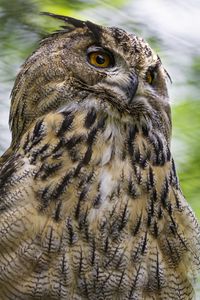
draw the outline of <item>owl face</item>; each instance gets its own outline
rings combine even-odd
[[[65,17],[52,15],[63,20],[68,23],[62,30],[43,40],[39,48],[25,63],[17,79],[12,95],[12,104],[10,122],[16,137],[22,134],[27,127],[34,119],[51,111],[60,111],[70,104],[78,103],[87,107],[94,105],[100,110],[106,110],[110,115],[117,116],[121,120],[125,119],[144,118],[150,117],[158,120],[160,115],[160,124],[164,117],[169,124],[169,108],[166,84],[165,82],[166,74],[160,59],[143,39],[118,28],[113,27],[109,28],[100,26],[89,22],[85,22]]]

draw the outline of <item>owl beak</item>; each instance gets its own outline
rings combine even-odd
[[[136,74],[135,73],[131,73],[130,75],[130,79],[128,84],[126,94],[127,92],[127,97],[129,100],[128,99],[128,104],[131,104],[133,101],[135,95],[137,91],[138,85],[138,78]]]

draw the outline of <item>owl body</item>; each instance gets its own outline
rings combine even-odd
[[[193,299],[192,279],[199,266],[199,226],[181,192],[173,159],[170,152],[170,136],[171,128],[170,113],[164,77],[165,72],[159,59],[144,41],[117,28],[107,29],[94,24],[58,16],[69,23],[70,27],[44,41],[40,48],[25,63],[14,87],[11,114],[11,124],[13,138],[10,150],[2,158],[0,185],[0,208],[1,212],[0,233],[0,291],[1,299],[113,299],[146,299]],[[153,84],[147,80],[148,71],[156,68],[155,80]],[[76,72],[83,63],[83,52],[88,59],[84,61],[86,72]],[[110,53],[112,44],[118,47],[112,57]],[[104,65],[108,57],[112,63],[108,67]],[[75,58],[75,63],[69,61],[72,54]]]

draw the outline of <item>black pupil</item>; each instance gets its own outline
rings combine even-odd
[[[105,63],[105,59],[103,55],[99,54],[96,56],[96,62],[100,65]]]

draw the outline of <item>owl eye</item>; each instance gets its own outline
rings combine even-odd
[[[106,50],[101,48],[101,49],[92,50],[88,50],[87,56],[88,60],[89,63],[94,66],[100,68],[109,68],[114,66],[114,59],[111,53]]]
[[[146,74],[146,80],[148,84],[152,85],[155,81],[157,74],[157,73],[155,68],[149,68],[149,69]]]

